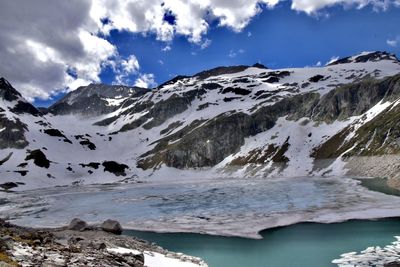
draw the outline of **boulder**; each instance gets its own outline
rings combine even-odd
[[[74,218],[70,223],[68,227],[68,230],[80,231],[84,231],[88,226],[86,222],[78,218]]]
[[[115,220],[111,220],[109,219],[105,221],[100,225],[100,227],[103,231],[119,235],[122,233],[122,228],[119,222]]]

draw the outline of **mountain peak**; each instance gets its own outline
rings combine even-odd
[[[251,66],[254,67],[263,69],[267,69],[269,68],[264,65],[260,63],[256,63]]]
[[[217,76],[225,74],[230,74],[240,72],[245,70],[250,67],[246,65],[238,65],[236,66],[222,66],[203,71],[196,74],[194,76],[201,80],[203,80],[212,76]]]
[[[70,92],[61,99],[49,107],[47,111],[53,114],[69,114],[73,113],[92,116],[93,115],[100,115],[108,113],[114,110],[127,99],[139,97],[149,91],[149,90],[145,88],[124,86],[125,85],[110,85],[98,83],[93,83],[86,86],[82,86],[73,91]]]
[[[17,100],[23,96],[15,89],[12,86],[4,77],[1,77],[0,80],[0,98],[8,101],[12,101]]]
[[[399,62],[398,58],[393,54],[389,53],[385,51],[372,51],[370,52],[363,52],[357,55],[341,58],[333,61],[327,64],[327,66],[337,65],[339,64],[356,63],[375,62],[384,60],[388,60],[392,61]]]

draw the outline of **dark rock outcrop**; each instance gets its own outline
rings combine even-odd
[[[115,220],[107,219],[109,220],[104,221],[100,226],[100,227],[103,231],[119,235],[121,234],[123,229],[119,222]]]
[[[26,147],[29,143],[25,137],[25,131],[27,131],[27,126],[23,123],[17,118],[14,120],[10,120],[5,116],[0,113],[0,129],[4,129],[0,133],[0,149],[11,148],[21,149]]]
[[[10,102],[13,101],[15,101],[23,97],[22,96],[16,89],[15,90],[12,86],[5,78],[1,77],[0,80],[0,98]]]
[[[33,160],[34,164],[40,167],[45,168],[49,168],[50,166],[50,162],[47,158],[45,154],[39,149],[31,151],[27,151],[27,157],[25,158],[26,162],[28,160]]]
[[[112,173],[117,176],[125,176],[126,174],[126,169],[130,168],[125,164],[121,164],[114,161],[105,161],[102,163],[105,172],[109,172]]]

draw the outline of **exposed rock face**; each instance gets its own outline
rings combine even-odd
[[[23,98],[19,92],[6,80],[4,78],[0,78],[0,101],[4,101],[4,105],[0,105],[0,149],[11,148],[21,149],[26,147],[29,143],[25,137],[25,132],[28,130],[26,124],[20,120],[19,115],[29,114],[36,117],[40,115],[40,112]]]
[[[28,113],[35,116],[39,115],[40,113],[33,105],[24,100],[21,94],[14,88],[12,86],[7,80],[2,77],[0,79],[0,99],[2,99],[9,102],[14,102],[12,101],[18,102],[9,110],[12,112],[18,114]]]
[[[1,77],[0,80],[0,98],[10,102],[13,101],[15,101],[22,97],[22,95],[16,90],[12,87],[12,86],[5,78]]]
[[[164,123],[168,119],[172,117],[185,111],[193,100],[197,97],[199,97],[207,92],[203,89],[197,89],[185,93],[181,96],[173,94],[172,96],[165,100],[162,100],[153,106],[149,108],[149,112],[147,113],[139,119],[130,124],[126,124],[119,130],[122,132],[138,128],[138,127],[143,126],[143,128],[147,130],[160,125]]]
[[[120,235],[122,232],[122,228],[119,222],[115,220],[107,219],[109,220],[104,221],[100,226],[100,228],[104,231],[115,234]]]
[[[67,94],[64,98],[48,108],[47,111],[55,115],[76,114],[84,115],[88,116],[105,114],[113,111],[120,106],[118,103],[123,101],[128,98],[136,98],[146,93],[148,89],[136,87],[116,86],[110,86],[99,84],[91,84],[87,86],[81,87],[74,91]]]
[[[26,147],[29,143],[25,137],[25,132],[27,129],[26,125],[19,120],[18,118],[14,120],[9,120],[5,115],[0,114],[0,129],[4,129],[0,133],[0,149],[11,148],[21,149]]]
[[[240,113],[230,113],[222,114],[198,127],[197,123],[190,127],[192,130],[185,129],[181,130],[186,133],[177,133],[176,135],[181,136],[178,141],[173,143],[173,145],[168,145],[168,140],[164,139],[158,140],[159,144],[155,149],[151,151],[152,155],[146,154],[142,155],[143,159],[139,161],[138,166],[142,168],[153,168],[163,162],[168,166],[178,168],[203,167],[214,166],[230,154],[237,152],[244,143],[244,138],[269,130],[275,125],[276,121],[279,117],[286,116],[296,119],[308,115],[315,106],[319,97],[318,94],[310,93],[283,100],[271,106],[263,107],[251,115]]]
[[[356,129],[351,125],[336,134],[315,150],[314,155],[318,158],[324,158],[329,157],[334,158],[351,149],[345,156],[371,156],[400,153],[400,149],[397,136],[399,136],[400,126],[400,120],[397,115],[400,111],[400,107],[390,105],[379,114]],[[400,97],[400,74],[381,81],[367,81],[352,85],[345,86],[326,95],[321,100],[314,111],[313,118],[330,122],[337,119],[345,119],[349,117],[362,114],[380,102],[392,101]],[[348,138],[349,133],[355,130],[355,134],[352,138]],[[360,118],[361,122],[367,118]]]
[[[343,120],[353,116],[361,115],[380,101],[392,101],[396,99],[400,96],[400,75],[397,75],[381,81],[370,79],[353,84],[345,85],[337,89],[331,91],[322,97],[312,115],[312,118],[316,120],[331,122],[338,119]]]

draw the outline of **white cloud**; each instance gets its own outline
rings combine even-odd
[[[159,61],[158,59],[158,62],[160,65],[164,65],[164,61],[160,59]]]
[[[322,65],[321,61],[319,61],[314,65],[318,67],[322,66]]]
[[[237,56],[237,54],[234,50],[230,50],[228,56],[231,58],[233,58]]]
[[[131,75],[136,74],[137,74],[140,68],[139,63],[137,59],[134,55],[130,55],[127,59],[117,59],[119,60],[111,61],[110,64],[112,65],[113,69],[116,74],[114,83],[116,84],[131,85]]]
[[[135,86],[141,87],[144,88],[152,88],[157,86],[157,83],[155,82],[155,78],[153,73],[152,75],[151,73],[149,74],[140,74],[136,81],[135,82]]]
[[[235,50],[230,50],[228,55],[230,58],[234,58],[235,57],[239,54],[241,54],[245,53],[245,50],[243,49],[238,49],[237,51]]]
[[[203,49],[204,49],[210,46],[212,42],[210,39],[205,39],[201,45],[200,48]]]
[[[30,102],[35,98],[47,99],[59,91],[63,91],[67,88],[72,90],[81,85],[100,81],[99,74],[105,61],[117,54],[116,48],[106,40],[96,35],[97,27],[90,18],[89,13],[92,3],[88,0],[57,1],[45,0],[30,1],[23,0],[3,1],[0,11],[0,29],[2,33],[0,37],[0,57],[3,61],[0,65],[0,74],[10,81]],[[76,74],[71,76],[67,71],[72,69]]]
[[[386,42],[388,45],[393,47],[397,47],[400,42],[400,36],[395,37],[397,38],[392,39],[388,39]]]
[[[167,45],[161,49],[163,52],[166,52],[171,50],[171,46],[169,45]]]
[[[291,8],[295,10],[304,12],[310,15],[312,14],[316,14],[319,10],[339,4],[344,6],[346,8],[350,8],[354,7],[358,9],[361,9],[369,5],[373,7],[375,11],[384,10],[388,9],[392,5],[398,5],[398,0],[292,0]]]
[[[207,32],[209,28],[209,22],[215,19],[219,21],[219,25],[228,27],[236,31],[240,31],[248,24],[252,17],[257,14],[263,9],[259,5],[262,4],[269,8],[274,7],[280,0],[175,0],[116,0],[112,1],[106,0],[92,0],[93,4],[90,12],[91,16],[103,33],[108,34],[113,29],[130,31],[131,32],[150,32],[155,33],[158,39],[164,41],[171,41],[176,34],[187,36],[190,41],[201,45],[203,37]],[[175,24],[172,25],[163,19],[164,15],[169,11],[175,18]],[[100,21],[104,18],[109,18],[112,22],[105,25]]]

